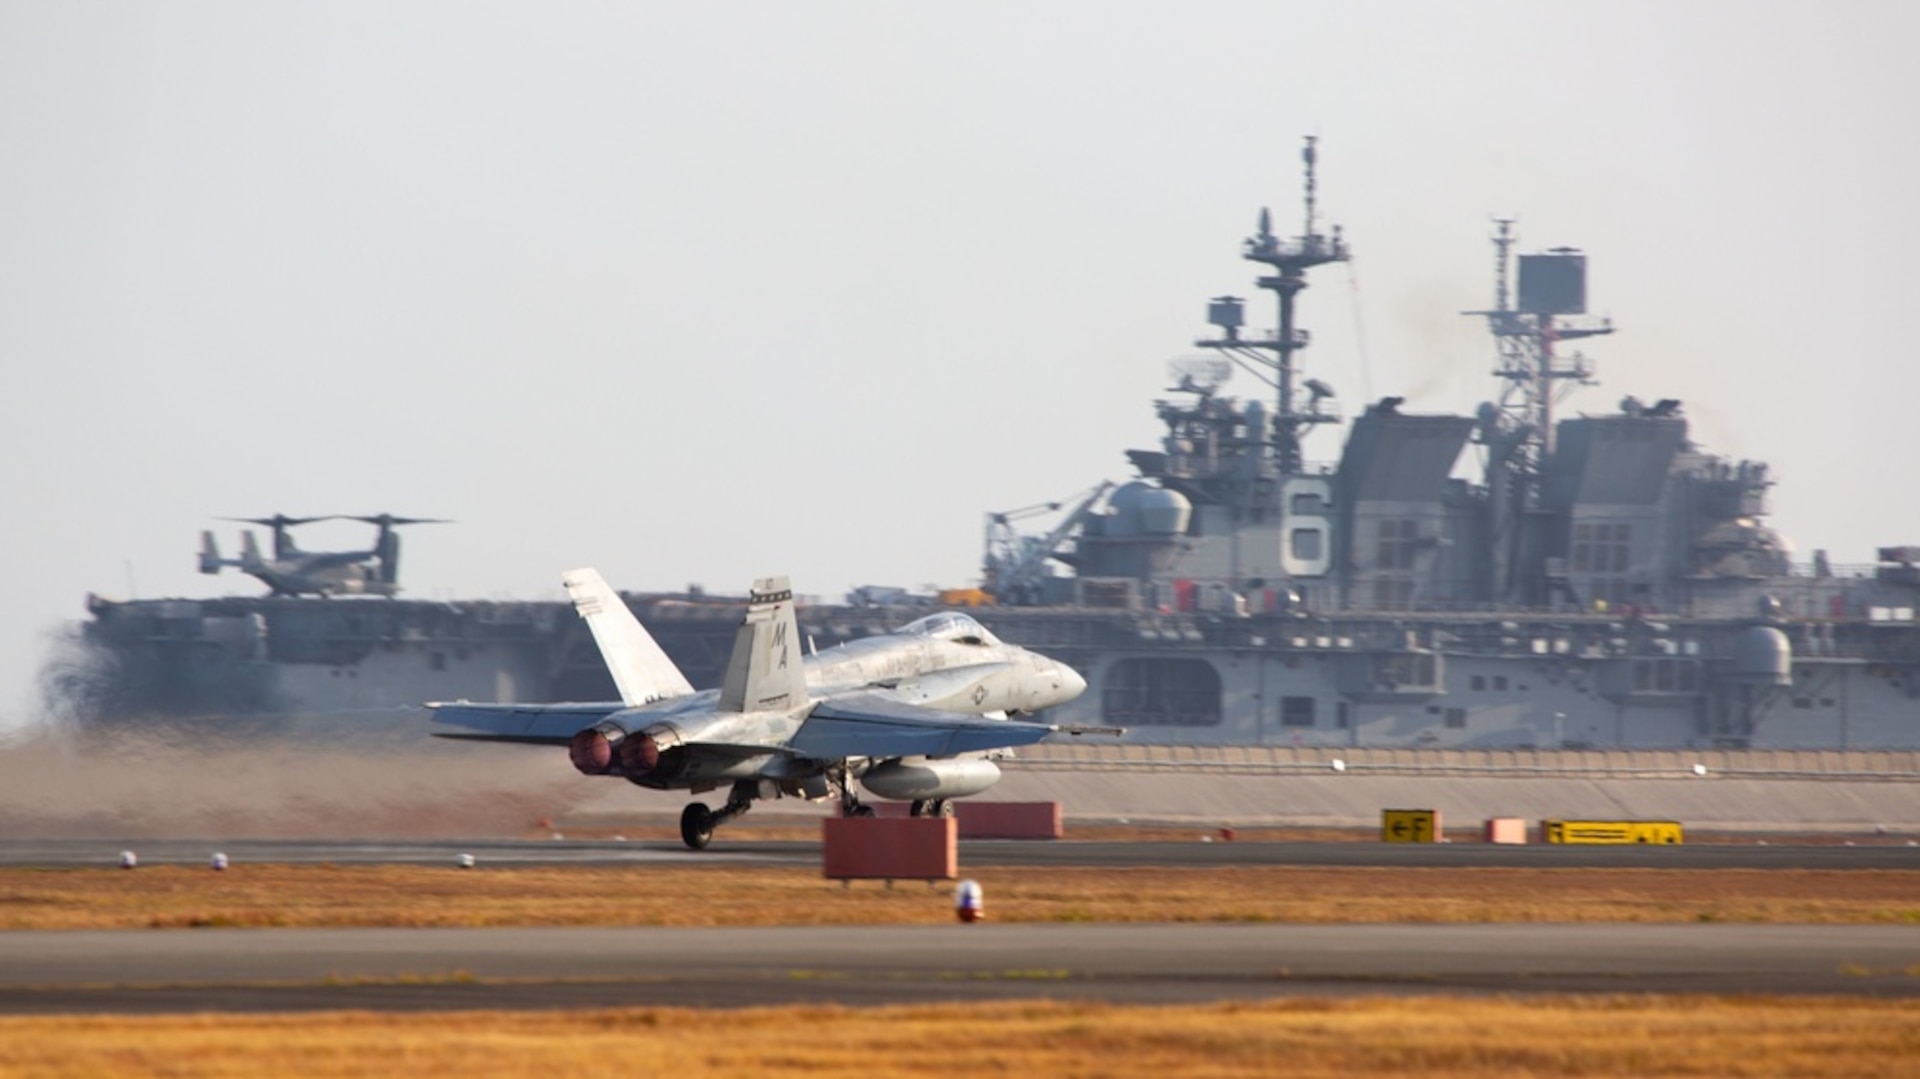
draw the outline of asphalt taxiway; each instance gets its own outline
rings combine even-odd
[[[1295,995],[1605,992],[1819,994],[1920,997],[1920,930],[1910,926],[1648,925],[953,925],[926,927],[375,929],[0,933],[0,1013],[381,1009],[538,1008],[632,1005],[715,1007],[812,1003],[868,1004],[1048,997],[1163,1003]]]

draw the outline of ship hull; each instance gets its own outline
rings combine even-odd
[[[1048,715],[1053,722],[1125,726],[1127,742],[1171,745],[1450,748],[1920,748],[1920,626],[1792,623],[1781,630],[1785,685],[1764,684],[1742,665],[1754,624],[1728,618],[1658,623],[1561,616],[1534,622],[1462,616],[1236,617],[1075,608],[1000,608],[980,612],[1000,636],[1069,661],[1088,678],[1089,692]],[[461,604],[234,599],[100,604],[52,684],[60,712],[90,724],[159,717],[280,728],[418,726],[418,705],[431,700],[555,701],[612,699],[616,693],[582,624],[564,603]],[[628,601],[694,683],[717,684],[740,612],[735,603],[635,596]],[[813,605],[801,608],[803,630],[819,648],[883,632],[925,610]]]

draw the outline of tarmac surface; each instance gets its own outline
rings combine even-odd
[[[521,1009],[656,1005],[712,1007],[834,1003],[856,1005],[1046,998],[1095,998],[1122,1003],[1170,1003],[1286,996],[1463,993],[1732,993],[1920,997],[1920,929],[1910,926],[1649,925],[962,925],[927,927],[384,929],[0,932],[0,1014],[227,1011]]]

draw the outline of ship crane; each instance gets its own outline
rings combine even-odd
[[[1111,481],[1103,481],[1083,494],[1075,506],[1048,532],[1041,536],[1022,535],[1014,527],[1016,521],[1059,511],[1065,503],[1060,501],[1042,503],[987,515],[983,589],[1001,603],[1030,604],[1039,602],[1043,581],[1048,575],[1047,561],[1054,557],[1066,539],[1114,485]]]

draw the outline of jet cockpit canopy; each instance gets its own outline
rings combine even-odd
[[[963,644],[984,645],[997,645],[1001,643],[988,630],[969,615],[955,612],[943,612],[924,616],[900,628],[897,632],[902,635],[919,636]]]

